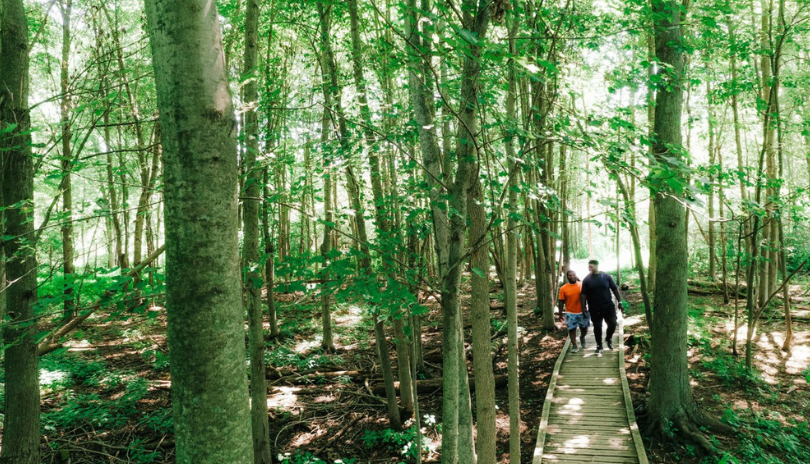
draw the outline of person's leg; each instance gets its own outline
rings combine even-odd
[[[567,326],[569,336],[573,352],[577,352],[579,348],[578,347],[576,341],[576,329],[579,322],[576,314],[566,313],[565,316],[565,322]]]
[[[584,317],[583,316],[579,327],[580,329],[580,338],[581,346],[583,349],[586,347],[586,343],[585,338],[587,336],[589,324],[589,319]]]
[[[602,325],[603,317],[602,313],[598,310],[590,310],[591,320],[593,324],[593,329],[596,340],[597,345],[597,349],[602,349]]]
[[[615,331],[617,323],[616,312],[615,308],[607,310],[604,314],[604,319],[607,326],[605,341],[611,341]]]

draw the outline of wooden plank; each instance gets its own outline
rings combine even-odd
[[[595,399],[602,398],[610,398],[619,399],[623,398],[623,394],[621,390],[608,392],[578,392],[569,390],[569,391],[558,392],[559,396],[567,398]]]
[[[596,449],[565,447],[557,447],[555,450],[547,449],[546,453],[555,454],[561,454],[603,457],[601,456],[628,457],[637,459],[635,449],[618,450]]]
[[[556,396],[553,400],[553,404],[560,405],[609,405],[617,408],[624,406],[624,398],[618,395],[613,399],[607,398],[600,396],[587,397],[574,395],[574,396],[561,396]]]
[[[559,423],[555,424],[549,424],[547,430],[547,434],[564,433],[577,433],[587,429],[583,426]],[[608,433],[614,433],[622,435],[630,435],[630,427],[626,425],[619,427],[601,427]]]
[[[595,406],[585,407],[577,405],[556,405],[551,409],[551,413],[555,413],[559,414],[566,413],[577,413],[577,412],[585,414],[589,413],[620,416],[626,413],[622,404],[622,407],[601,407]]]
[[[632,402],[629,392],[629,385],[627,379],[625,367],[624,353],[625,347],[623,343],[620,346],[622,355],[619,361],[619,367],[620,377],[622,381],[622,387],[624,395],[625,408],[638,459],[640,464],[648,464],[648,461],[645,448],[644,448],[639,429],[634,413]],[[620,339],[623,340],[623,319],[619,325],[618,331]]]
[[[554,367],[544,403],[543,407],[541,423],[538,429],[538,436],[534,453],[532,464],[542,464],[542,459],[543,451],[549,419],[549,414],[551,407],[558,374],[568,351],[570,344],[570,337],[567,336],[562,351]]]
[[[619,429],[623,427],[628,427],[626,420],[618,418],[602,417],[591,416],[587,417],[583,416],[555,416],[551,415],[549,420],[554,421],[553,424],[560,425],[566,427],[573,427],[581,429],[586,428],[595,428],[593,427],[604,428]]]
[[[555,454],[549,453],[541,456],[542,462],[553,463],[557,462],[566,464],[581,463],[593,463],[616,464],[635,464],[639,461],[634,457],[596,456],[568,455],[570,454]]]
[[[623,419],[624,412],[618,413],[606,410],[576,410],[552,409],[549,416],[562,418],[565,417],[571,417],[584,416],[587,418],[598,418],[615,420],[619,422]],[[630,426],[625,421],[624,425]]]
[[[626,435],[617,435],[611,436],[595,434],[575,433],[557,433],[547,435],[546,441],[546,445],[555,444],[563,448],[573,448],[604,449],[608,447],[607,449],[617,449],[628,450],[633,447],[633,438],[629,433]],[[551,452],[551,447],[547,449]]]

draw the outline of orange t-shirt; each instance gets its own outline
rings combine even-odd
[[[568,283],[561,287],[559,294],[559,300],[564,301],[565,304],[564,311],[570,313],[580,313],[582,312],[580,296],[581,292],[582,283],[579,281],[574,284]]]

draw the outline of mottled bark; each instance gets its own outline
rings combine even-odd
[[[238,242],[237,191],[237,155],[234,113],[226,75],[216,5],[202,0],[147,0],[146,5],[147,27],[151,41],[163,147],[167,261],[166,274],[168,331],[177,462],[181,464],[252,463],[251,428],[246,369]]]

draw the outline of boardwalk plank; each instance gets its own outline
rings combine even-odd
[[[601,355],[592,351],[596,344],[591,331],[588,337],[588,350],[577,353],[570,353],[570,341],[566,340],[563,352],[556,362],[543,407],[543,412],[532,464],[552,463],[556,462],[567,464],[595,462],[608,464],[619,463],[648,463],[632,409],[624,363],[623,329],[620,325],[614,340],[615,350],[607,350]]]

